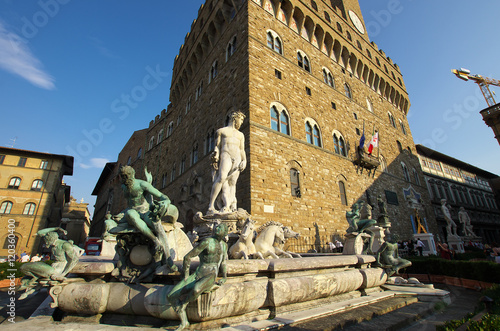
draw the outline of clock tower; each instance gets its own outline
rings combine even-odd
[[[366,30],[365,23],[361,11],[358,0],[331,0],[331,4],[333,8],[337,10],[340,15],[358,32],[361,37],[367,41],[369,40]]]

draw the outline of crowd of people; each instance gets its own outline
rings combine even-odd
[[[423,249],[425,245],[424,244],[420,239],[421,238],[413,239],[415,240],[398,241],[398,251],[400,256],[423,256]]]
[[[342,253],[343,251],[343,245],[341,241],[337,240],[334,241],[336,242],[328,242],[328,247],[330,251],[330,252],[335,253]]]
[[[19,255],[15,254],[15,261],[18,262],[26,263],[27,262],[34,262],[45,261],[50,259],[50,254],[43,254],[41,255],[37,253],[36,255],[31,256],[25,251]]]

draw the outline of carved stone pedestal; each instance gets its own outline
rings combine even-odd
[[[368,229],[370,231],[374,234],[374,236],[372,244],[372,252],[375,253],[377,252],[384,242],[385,240],[385,229],[377,225],[373,226]]]
[[[479,243],[482,242],[482,237],[476,236],[461,236],[461,238],[464,243],[467,242]]]
[[[424,256],[433,255],[437,255],[436,247],[435,242],[433,236],[433,234],[429,233],[420,233],[418,234],[413,234],[413,239],[416,240],[419,238],[424,243],[423,254]]]
[[[364,233],[353,232],[351,233],[346,234],[345,238],[346,240],[344,246],[343,255],[358,255],[363,254],[364,248],[364,243],[365,239],[369,239],[371,235]]]
[[[214,225],[221,223],[226,223],[229,232],[228,237],[229,237],[228,244],[229,248],[238,238],[237,231],[241,228],[246,219],[252,216],[245,210],[240,207],[236,212],[224,213],[217,213],[205,215],[201,212],[195,213],[194,220],[195,225],[193,231],[198,238],[194,241],[201,241],[205,238],[210,237],[213,233]]]
[[[464,253],[464,247],[462,239],[460,237],[452,235],[449,235],[448,238],[448,243],[449,249],[450,249],[458,253]]]
[[[102,240],[102,243],[100,256],[108,257],[113,259],[114,260],[118,260],[118,256],[115,249],[116,243],[116,235],[109,235],[108,238]]]

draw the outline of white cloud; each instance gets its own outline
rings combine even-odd
[[[7,30],[2,22],[0,22],[0,68],[11,73],[19,76],[25,79],[35,86],[50,90],[55,89],[54,78],[47,73],[42,68],[42,64],[32,53],[30,49],[26,44],[26,41],[16,34]]]
[[[104,167],[110,160],[103,158],[94,158],[90,159],[90,164],[88,164],[80,163],[80,167],[84,169],[95,168],[104,168]]]

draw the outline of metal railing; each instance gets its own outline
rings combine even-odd
[[[331,242],[335,244],[336,240],[340,241],[343,245],[345,241],[344,237],[339,235],[325,235],[321,236],[301,236],[296,239],[292,238],[287,240],[285,244],[285,250],[296,253],[338,253],[342,252],[343,247],[336,247],[332,249],[329,244]]]

